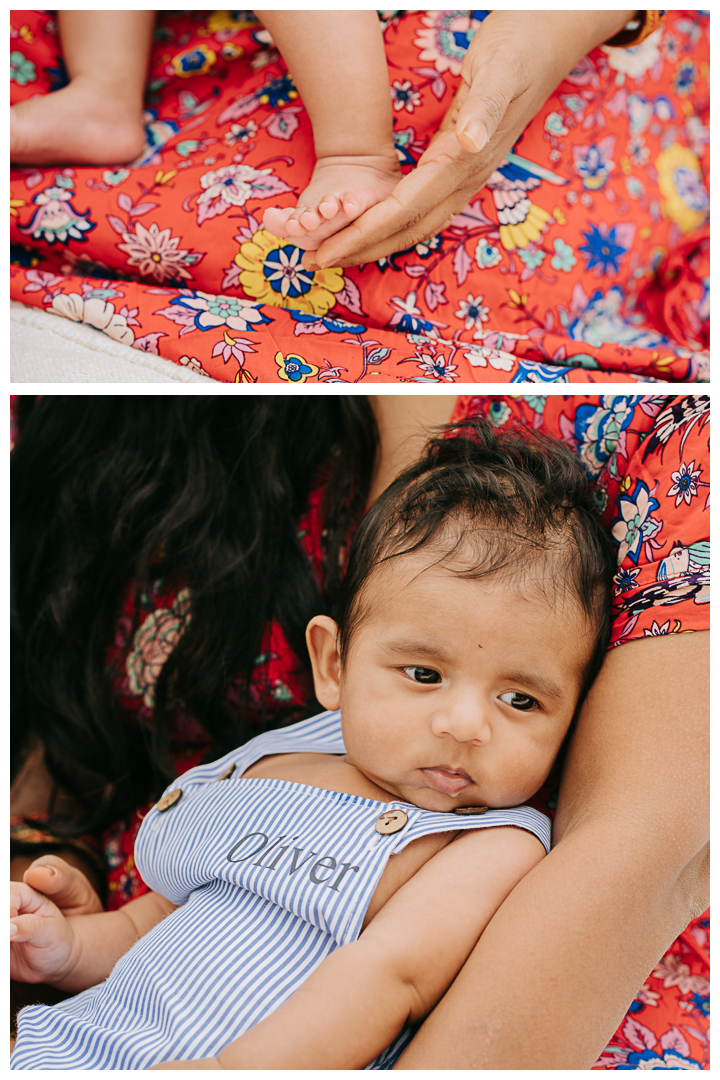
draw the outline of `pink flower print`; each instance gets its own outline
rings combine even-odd
[[[416,357],[407,359],[416,359],[418,363],[418,367],[425,377],[430,377],[438,381],[453,382],[457,377],[457,367],[449,361],[450,360],[441,354],[435,356],[425,353],[418,353]]]
[[[698,496],[699,478],[702,468],[694,469],[694,460],[688,464],[682,463],[679,470],[670,474],[673,483],[666,496],[676,496],[675,504],[677,508],[683,500],[689,506],[692,498]]]
[[[163,667],[182,635],[186,623],[190,618],[189,590],[185,589],[178,593],[171,608],[161,608],[148,615],[134,635],[133,646],[126,660],[126,670],[130,691],[137,696],[142,695],[144,704],[149,708],[153,708],[157,682]]]
[[[660,999],[660,995],[658,992],[651,990],[649,984],[645,983],[636,995],[635,1000],[640,1002],[648,1006],[657,1007]]]
[[[188,279],[192,276],[185,266],[186,261],[196,262],[199,258],[187,249],[179,249],[180,237],[172,237],[170,227],[161,231],[155,222],[147,229],[140,222],[136,222],[134,233],[123,233],[124,243],[118,244],[118,248],[129,255],[127,266],[137,267],[140,275],[151,275],[160,283],[180,277]]]
[[[454,313],[457,318],[465,321],[465,330],[475,329],[481,331],[483,322],[489,320],[489,308],[482,303],[484,298],[481,294],[476,297],[469,293],[466,300],[459,302],[459,309]]]
[[[431,63],[439,74],[449,70],[452,75],[459,75],[469,45],[479,25],[479,20],[472,18],[470,12],[453,10],[427,11],[423,19],[426,28],[419,31],[414,41],[414,46],[422,48],[418,58],[422,61]]]
[[[394,111],[398,112],[404,109],[411,114],[421,102],[421,95],[409,80],[402,82],[395,80],[392,85],[391,90]]]
[[[701,976],[691,975],[689,966],[684,964],[676,954],[666,954],[652,973],[653,977],[663,979],[664,988],[677,986],[681,994],[694,993],[705,994],[709,993],[709,980]]]
[[[512,355],[501,350],[482,346],[475,346],[469,351],[463,354],[472,366],[477,367],[485,367],[489,366],[496,370],[511,371],[514,365],[515,359]]]
[[[656,621],[654,620],[650,629],[644,629],[644,637],[664,636],[674,631],[670,630],[670,620],[661,625]]]

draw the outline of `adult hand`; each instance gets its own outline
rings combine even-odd
[[[103,911],[103,906],[96,892],[82,871],[56,855],[46,854],[35,860],[24,872],[22,880],[36,891],[50,898],[65,916],[74,915],[90,914]]]
[[[483,186],[556,87],[582,57],[618,32],[633,15],[634,11],[500,10],[492,12],[474,35],[461,70],[462,83],[441,127],[414,171],[404,177],[391,195],[302,258],[306,268],[350,266],[375,260],[425,240],[444,229]]]

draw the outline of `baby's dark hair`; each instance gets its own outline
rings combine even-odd
[[[496,430],[483,418],[473,418],[453,425],[444,436],[430,441],[422,458],[394,481],[376,501],[360,525],[349,554],[346,574],[337,596],[334,614],[339,629],[338,644],[341,657],[347,654],[352,637],[366,613],[363,600],[366,586],[376,568],[392,559],[429,547],[437,553],[434,565],[442,564],[460,577],[477,579],[501,573],[515,579],[532,570],[544,589],[548,582],[554,596],[571,594],[578,600],[596,636],[582,685],[581,701],[600,669],[609,638],[612,578],[616,568],[612,543],[602,525],[583,466],[567,446],[557,440],[521,427]]]

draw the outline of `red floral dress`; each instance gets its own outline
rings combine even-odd
[[[611,648],[644,637],[709,629],[709,398],[702,396],[527,396],[519,397],[472,397],[459,399],[453,420],[482,411],[497,428],[516,420],[562,439],[580,457],[594,480],[597,498],[619,554],[615,580]],[[639,990],[627,1016],[595,1068],[708,1068],[709,983],[708,978],[709,919],[696,919],[668,951]],[[180,609],[189,601],[186,592],[173,593],[159,581],[143,599],[141,622],[133,624],[131,588],[118,623],[114,645],[108,660],[117,695],[129,722],[148,723],[157,676],[178,631]],[[296,703],[299,717],[311,691],[308,675],[303,673],[276,624],[268,629],[262,660],[253,677],[252,692],[256,704],[272,712],[273,706]],[[133,863],[133,844],[140,816],[109,829],[104,838],[109,887],[108,908],[116,908],[147,890]],[[211,747],[193,718],[178,712],[174,736],[178,773],[194,766]],[[315,492],[301,525],[307,552],[319,572],[320,491]],[[551,782],[531,802],[552,816],[556,786]],[[229,686],[228,702],[238,701],[238,685]]]
[[[309,179],[314,160],[310,122],[285,65],[252,12],[160,12],[147,87],[146,148],[134,165],[123,167],[16,168],[11,175],[11,297],[100,330],[114,339],[225,382],[420,382],[630,382],[642,378],[692,382],[708,378],[709,260],[708,201],[709,13],[668,11],[659,29],[634,49],[596,48],[574,68],[542,108],[482,190],[439,236],[367,266],[304,271],[299,249],[262,227],[265,207],[292,204]],[[459,86],[462,57],[488,11],[382,11],[397,151],[405,172],[417,163]],[[25,11],[11,13],[11,95],[13,103],[60,88],[66,80],[53,12]]]

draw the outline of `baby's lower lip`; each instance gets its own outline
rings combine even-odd
[[[426,777],[431,787],[443,793],[456,795],[474,783],[466,772],[440,767],[432,768],[423,768],[422,771]]]

